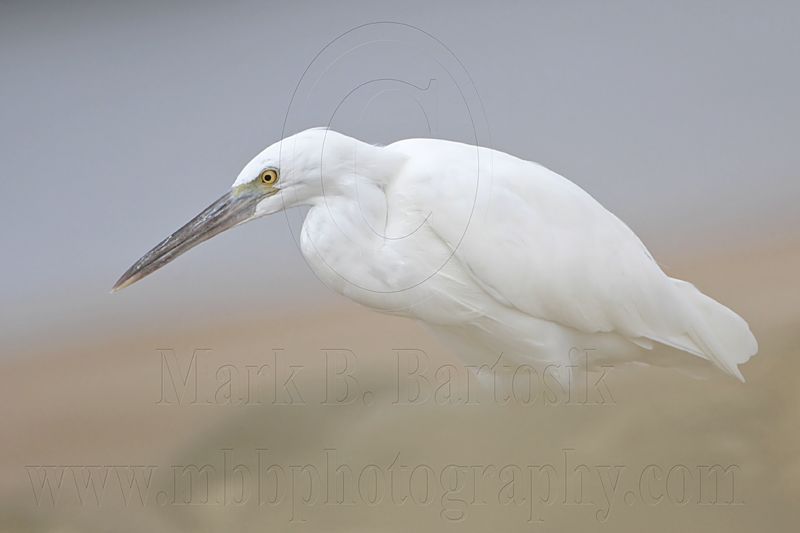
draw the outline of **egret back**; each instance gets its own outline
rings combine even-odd
[[[757,345],[744,319],[686,283],[668,277],[633,231],[580,187],[547,168],[497,151],[453,142],[428,139],[399,141],[387,148],[406,154],[408,162],[387,190],[390,228],[396,213],[412,210],[430,213],[425,223],[454,253],[453,258],[494,303],[586,334],[616,333],[643,347],[649,339],[701,356],[741,379],[737,366],[757,352]]]

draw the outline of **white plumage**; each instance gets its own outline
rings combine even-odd
[[[379,311],[417,318],[458,342],[465,357],[491,363],[501,352],[518,360],[565,361],[572,347],[597,348],[602,358],[618,360],[637,359],[647,363],[647,349],[656,341],[706,359],[743,381],[737,366],[757,352],[757,344],[745,321],[731,310],[698,291],[692,284],[666,276],[636,234],[580,187],[543,166],[491,149],[437,139],[408,139],[379,148],[328,130],[315,128],[287,138],[267,148],[246,166],[234,184],[233,191],[254,186],[264,168],[276,168],[280,174],[275,193],[259,199],[247,220],[295,206],[310,206],[301,232],[301,252],[320,279],[341,294]]]

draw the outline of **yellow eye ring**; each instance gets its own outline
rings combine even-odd
[[[274,185],[278,180],[278,174],[277,170],[273,169],[265,169],[259,174],[259,178],[262,184],[269,185]]]

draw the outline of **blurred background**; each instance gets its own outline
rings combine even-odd
[[[395,2],[18,2],[0,1],[0,114],[2,279],[0,283],[0,531],[254,531],[269,528],[304,531],[508,530],[717,531],[789,530],[797,522],[800,491],[798,359],[800,176],[799,6],[793,2]],[[703,381],[660,368],[612,369],[577,396],[552,392],[544,382],[505,401],[479,391],[453,353],[412,321],[377,315],[333,294],[308,270],[295,242],[303,211],[262,219],[212,240],[131,289],[110,296],[112,282],[139,256],[223,193],[253,154],[286,135],[324,124],[374,144],[427,135],[478,143],[542,163],[579,184],[636,231],[668,274],[690,281],[746,318],[760,343],[760,354],[742,369],[747,385],[713,372]]]

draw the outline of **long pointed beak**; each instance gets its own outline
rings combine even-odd
[[[240,193],[235,190],[231,190],[209,206],[185,225],[157,245],[143,256],[122,275],[112,288],[112,292],[116,292],[138,281],[161,268],[195,246],[226,230],[250,219],[254,214],[258,201],[264,198],[264,194],[259,194],[249,191]]]

